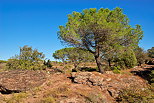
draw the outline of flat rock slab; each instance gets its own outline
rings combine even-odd
[[[3,91],[25,91],[38,86],[42,85],[46,80],[46,75],[43,71],[35,70],[37,71],[31,70],[12,70],[10,71],[0,72],[0,89],[1,93]]]

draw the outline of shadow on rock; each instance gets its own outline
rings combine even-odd
[[[135,70],[131,71],[132,74],[137,75],[144,79],[148,81],[148,83],[152,84],[151,83],[151,76],[150,75],[152,70],[154,70],[154,66],[152,67],[153,66],[149,67],[144,67],[143,70]]]

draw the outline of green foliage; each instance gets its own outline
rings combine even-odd
[[[43,98],[43,101],[42,99],[40,103],[56,103],[55,99],[54,98],[50,96],[50,97]]]
[[[120,69],[130,68],[134,67],[137,63],[137,60],[135,54],[133,50],[126,48],[128,49],[124,49],[122,52],[118,52],[118,54],[114,57],[113,61],[114,61],[116,66],[120,66]]]
[[[137,63],[137,62],[134,52],[132,50],[125,52],[123,55],[123,60],[124,62],[126,67],[130,68],[134,67]]]
[[[93,54],[92,54],[88,51],[83,49],[71,47],[72,48],[65,48],[55,51],[55,53],[53,53],[53,57],[56,59],[62,60],[63,62],[67,62],[68,61],[74,64],[75,68],[78,68],[76,67],[80,64],[78,63],[85,62],[89,62],[94,61],[94,59]]]
[[[8,62],[4,60],[0,60],[0,63],[6,63]]]
[[[37,51],[39,50],[35,49],[33,51],[32,47],[25,46],[21,48],[20,49],[20,53],[21,54],[17,55],[11,59],[9,59],[6,65],[7,67],[7,69],[23,69],[36,70],[45,68],[44,63],[43,65],[43,61],[42,59],[44,58],[44,54]]]
[[[147,58],[147,53],[145,52],[144,51],[142,48],[138,47],[134,50],[137,61],[138,66],[139,65],[144,64],[146,60],[148,57]]]
[[[150,75],[151,79],[150,81],[153,87],[154,85],[154,70],[152,70]]]
[[[94,61],[94,59],[93,55],[89,52],[83,49],[71,47],[69,48],[65,48],[55,51],[55,53],[53,53],[53,57],[56,59],[62,60],[63,62],[72,61],[70,62],[79,61],[86,62],[90,61]]]
[[[22,92],[17,94],[12,94],[14,95],[10,98],[5,99],[4,101],[7,103],[24,103],[24,100],[22,100],[29,96],[29,94],[27,93]]]
[[[102,67],[101,59],[106,60],[106,58],[110,58],[108,57],[104,58],[106,54],[110,54],[108,56],[112,54],[114,54],[115,50],[119,49],[121,47],[127,47],[125,48],[131,47],[132,49],[136,47],[143,36],[143,32],[140,25],[136,25],[135,29],[129,25],[129,21],[126,15],[124,15],[122,9],[120,8],[116,8],[112,10],[101,8],[98,10],[95,8],[89,8],[91,9],[86,9],[81,12],[72,12],[74,13],[68,15],[68,21],[65,26],[59,26],[60,30],[58,33],[58,36],[60,40],[70,46],[73,46],[82,48],[87,50],[92,53],[95,56],[96,62],[100,72],[103,72]]]
[[[120,74],[121,73],[120,68],[118,65],[117,67],[116,66],[112,67],[112,69],[113,73]]]
[[[152,48],[147,50],[148,54],[149,57],[154,58],[154,47],[152,47]]]
[[[123,90],[120,92],[118,99],[117,97],[117,100],[118,102],[123,103],[153,103],[154,101],[154,95],[153,91],[147,88],[142,89],[144,90],[137,88],[128,88]]]

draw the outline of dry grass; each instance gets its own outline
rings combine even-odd
[[[102,94],[98,93],[89,93],[86,97],[85,95],[85,99],[86,101],[84,102],[89,103],[105,103],[106,100],[105,99]]]
[[[4,71],[6,67],[6,63],[0,63],[0,72]]]
[[[22,92],[20,93],[16,93],[12,95],[12,96],[8,98],[4,98],[3,102],[4,101],[7,103],[25,103],[23,99],[27,98],[29,95],[30,94]]]
[[[55,99],[52,97],[47,97],[43,98],[40,102],[41,103],[56,103]]]

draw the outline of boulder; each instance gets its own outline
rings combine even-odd
[[[90,84],[94,86],[101,86],[104,80],[103,77],[96,75],[91,72],[81,72],[79,73],[72,73],[72,78],[74,78],[74,80],[72,80],[76,83],[83,84]]]

